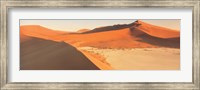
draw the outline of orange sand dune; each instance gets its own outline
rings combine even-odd
[[[138,47],[135,45],[142,43],[144,47],[149,46],[153,46],[147,43],[139,42],[138,43],[139,38],[138,38],[131,36],[130,31],[129,29],[122,29],[122,30],[103,32],[96,33],[84,34],[77,34],[62,36],[60,39],[64,40],[66,42],[76,46],[89,46],[105,48],[125,48]]]
[[[25,35],[32,37],[36,37],[44,39],[57,41],[58,40],[54,39],[56,36],[68,34],[67,32],[58,31],[50,29],[37,25],[27,25],[23,26],[20,26],[20,34],[23,34],[21,35],[22,37],[22,39],[26,37],[22,35]]]
[[[137,29],[138,30],[131,30],[128,28],[124,28],[126,29],[108,31],[104,32],[93,33],[83,34],[79,34],[67,35],[59,37],[60,40],[64,40],[66,42],[76,46],[87,46],[103,48],[136,48],[153,47],[171,47],[178,48],[180,47],[179,38],[179,37],[167,39],[160,38],[152,36],[144,32]]]
[[[153,25],[143,22],[139,20],[132,23],[128,25],[117,25],[113,26],[114,28],[111,26],[107,27],[103,27],[103,29],[99,28],[94,32],[90,31],[90,33],[72,33],[60,32],[49,29],[39,26],[32,25],[30,26],[21,26],[20,28],[23,34],[28,35],[28,36],[41,38],[50,40],[59,41],[63,41],[77,47],[89,46],[93,47],[106,48],[134,48],[163,47],[168,47],[179,48],[180,46],[180,33],[181,32],[170,29]],[[106,30],[108,29],[113,29],[111,30]],[[119,28],[121,29],[116,29]],[[112,30],[115,29],[117,30]]]
[[[133,23],[137,24],[135,25],[139,25],[135,27],[132,28],[140,30],[152,36],[160,38],[173,38],[180,37],[180,32],[176,30],[174,30],[167,28],[154,25],[146,23],[140,20],[137,21]]]
[[[42,38],[36,38],[32,37],[31,39],[25,42],[21,43],[20,44],[20,69],[23,70],[99,70],[99,68],[93,63],[82,53],[74,47],[66,43],[62,42],[58,42],[50,40],[40,39]]]
[[[105,64],[104,58],[100,59],[97,55],[88,53],[88,52],[81,50],[78,49],[66,43],[62,42],[60,42],[38,38],[33,37],[22,34],[20,34],[20,69],[23,70],[100,70],[98,69],[105,70],[110,70],[113,68],[106,63]]]
[[[108,62],[103,59],[105,58],[99,59],[98,55],[92,54],[88,52],[83,50],[79,50],[79,47],[85,47],[108,48],[153,48],[157,47],[180,48],[180,32],[166,28],[153,25],[141,21],[137,21],[127,25],[117,25],[99,28],[93,30],[87,31],[81,31],[72,33],[53,30],[38,25],[34,25],[20,26],[20,69],[27,70],[83,70],[81,69],[88,70],[92,69],[94,70],[103,69],[107,70],[112,68],[113,62]],[[128,64],[128,62],[125,62],[124,65]]]

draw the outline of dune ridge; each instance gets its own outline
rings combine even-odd
[[[31,40],[24,42],[20,45],[20,69],[23,70],[99,70],[99,68],[93,63],[82,53],[74,47],[66,43],[62,42],[58,42],[50,40],[48,40],[32,37]]]
[[[143,22],[144,21],[138,20],[134,22],[134,26],[130,28],[132,29],[136,29],[142,31],[143,31],[143,32],[155,37],[162,38],[166,38],[164,39],[169,38],[175,38],[180,37],[180,31],[167,28],[158,26]]]
[[[25,37],[25,35],[31,37],[35,37],[44,39],[49,40],[57,41],[59,40],[55,39],[56,36],[68,34],[68,32],[66,32],[55,30],[49,29],[45,27],[38,25],[23,25],[25,26],[20,26],[20,35],[22,36],[21,39],[22,41]]]
[[[90,29],[81,29],[76,32],[78,33],[84,33],[90,31]]]
[[[29,36],[33,37],[37,37],[49,40],[59,41],[63,41],[77,47],[82,47],[87,46],[103,48],[145,48],[150,47],[148,48],[157,47],[166,47],[179,48],[180,46],[180,35],[179,31],[177,31],[170,29],[153,25],[140,21],[142,20],[138,20],[130,24],[118,25],[110,26],[94,29],[90,31],[82,33],[75,33],[69,34],[71,33],[66,34],[63,32],[53,31],[49,29],[41,27],[42,26],[28,26],[24,27],[22,26],[20,27],[22,32]]]

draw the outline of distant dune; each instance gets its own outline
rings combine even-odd
[[[95,28],[89,31],[83,33],[92,33],[103,32],[110,31],[123,29],[132,27],[134,23],[135,22],[128,24],[121,24],[109,26],[104,26]]]
[[[136,21],[136,22],[126,25],[117,25],[104,27],[98,28],[82,34],[65,35],[58,37],[58,39],[79,47],[87,46],[103,48],[139,48],[164,47],[179,48],[180,46],[180,33],[181,32],[170,29],[169,29],[162,27],[157,26],[148,24],[141,21]],[[121,29],[116,29],[119,28]]]
[[[180,46],[180,33],[181,32],[170,29],[149,24],[139,20],[130,24],[116,25],[103,27],[94,29],[90,31],[84,30],[82,30],[87,32],[79,33],[71,33],[65,34],[68,32],[61,32],[53,30],[48,29],[40,26],[33,26],[35,25],[29,26],[22,26],[20,27],[22,32],[29,36],[34,37],[42,38],[44,39],[58,41],[63,41],[77,47],[89,46],[93,47],[106,48],[137,48],[166,47],[179,48]]]
[[[78,33],[84,33],[90,31],[90,29],[81,29],[76,32]]]
[[[69,33],[68,32],[64,32],[56,30],[49,29],[38,25],[26,25],[24,26],[20,26],[20,34],[22,35],[21,39],[23,39],[23,35],[29,36],[32,37],[36,37],[44,39],[57,41],[56,37],[60,35],[64,35]]]
[[[130,28],[134,31],[135,30],[139,30],[147,34],[155,37],[168,39],[169,38],[176,38],[180,37],[180,32],[178,30],[174,30],[167,28],[154,25],[143,22],[141,20],[137,20],[136,23],[135,21],[133,27]]]

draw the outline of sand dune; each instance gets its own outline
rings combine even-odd
[[[31,39],[31,37],[23,34],[20,34],[20,43],[27,41]]]
[[[159,38],[146,34],[143,34],[139,36],[134,36],[129,28],[125,28],[125,29],[109,31],[105,32],[92,33],[86,34],[77,34],[62,36],[61,35],[58,39],[62,40],[75,46],[80,47],[88,46],[102,48],[135,48],[160,47],[168,47],[179,48],[180,46],[180,44],[179,37],[175,38],[171,38],[167,39]]]
[[[136,21],[136,22],[126,25],[117,25],[104,27],[98,28],[82,34],[64,35],[59,37],[58,39],[59,39],[78,47],[83,47],[88,46],[102,48],[145,48],[160,47],[164,47],[179,48],[180,46],[180,38],[179,31],[177,31],[170,29],[153,25],[145,23],[141,21]]]
[[[86,50],[79,49],[79,51],[80,51],[92,62],[99,68],[102,70],[113,70],[113,68],[105,59],[105,58],[95,53],[91,53]]]
[[[121,24],[109,26],[104,26],[92,29],[92,30],[85,32],[84,31],[85,34],[92,33],[104,32],[109,31],[118,30],[132,27],[134,23],[135,22],[128,24]]]
[[[49,29],[38,25],[26,25],[24,26],[20,26],[20,32],[21,36],[25,35],[31,37],[35,37],[44,39],[49,40],[57,41],[59,40],[55,38],[60,35],[64,35],[68,34],[68,32],[64,32],[56,30]],[[23,39],[23,38],[24,37],[20,38]]]
[[[98,69],[105,70],[115,69],[124,70],[163,70],[180,69],[180,36],[180,32],[178,31],[167,28],[149,24],[139,20],[129,24],[116,25],[110,26],[100,27],[89,31],[84,29],[77,32],[65,32],[49,29],[38,25],[34,25],[20,26],[20,69],[25,70],[100,70]],[[90,47],[88,48],[84,47]]]
[[[145,33],[147,33],[149,35],[160,38],[175,38],[180,37],[180,32],[176,30],[174,30],[167,28],[158,26],[143,22],[144,21],[138,20],[135,22],[134,21],[134,26],[130,28],[134,30],[135,29],[142,31]]]
[[[23,70],[99,70],[99,68],[91,62],[88,58],[75,48],[72,46],[63,42],[56,42],[54,41],[41,39],[32,37],[31,39],[27,41],[20,44],[20,69]]]
[[[29,26],[22,26],[20,27],[22,32],[23,33],[29,36],[34,37],[42,38],[44,39],[56,41],[63,41],[77,47],[83,47],[88,46],[102,48],[143,48],[162,47],[166,47],[179,48],[180,46],[180,38],[179,31],[177,31],[166,28],[153,25],[140,21],[136,21],[132,23],[126,25],[118,25],[103,27],[99,28],[89,31],[91,33],[68,33],[55,31],[39,26],[33,26],[35,25]]]
[[[76,32],[78,33],[84,33],[90,31],[90,29],[81,29]]]

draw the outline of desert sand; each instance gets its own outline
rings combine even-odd
[[[90,47],[83,47],[79,49],[85,50],[91,53],[102,56],[104,59],[105,57],[105,62],[109,63],[109,64],[113,69],[120,70],[176,70],[180,69],[180,51],[179,49],[169,48],[142,48],[124,49],[101,49]]]
[[[56,41],[63,41],[76,47],[86,47],[88,46],[102,48],[145,48],[160,47],[164,47],[179,48],[180,46],[180,35],[179,31],[177,31],[170,29],[153,25],[140,21],[136,21],[136,22],[129,24],[131,25],[113,26],[108,26],[109,28],[105,27],[97,28],[98,32],[86,33],[87,31],[84,33],[76,33],[62,32],[54,30],[49,29],[41,26],[35,25],[21,26],[20,29],[22,34],[27,35],[33,37]],[[112,27],[118,27],[116,28],[111,28]]]
[[[99,68],[102,70],[113,70],[113,67],[107,62],[105,58],[100,55],[96,53],[92,53],[86,50],[80,49],[78,50],[83,53],[89,60]]]
[[[146,23],[140,20],[139,20],[134,23],[139,26],[134,27],[133,29],[136,29],[144,32],[152,36],[162,38],[173,38],[180,37],[180,32],[179,31],[167,28],[154,25]]]
[[[20,69],[23,70],[101,70],[139,70],[176,70],[180,69],[180,32],[176,30],[149,24],[139,20],[132,23],[120,25],[106,26],[95,28],[91,30],[85,29],[80,30],[76,32],[66,32],[55,30],[50,29],[37,25],[30,25],[20,26]]]
[[[66,41],[64,42],[69,43],[77,47],[83,47],[88,46],[102,48],[145,48],[160,47],[164,47],[179,48],[180,46],[180,32],[175,30],[170,29],[149,24],[139,20],[135,22],[130,24],[131,25],[123,25],[102,27],[95,29],[91,30],[93,31],[88,31],[89,33],[86,32],[81,34],[77,34],[65,35],[59,37],[58,39],[61,40]],[[72,38],[74,39],[76,40],[72,40]],[[91,32],[94,31],[96,32]]]
[[[55,38],[58,36],[63,35],[69,34],[67,33],[69,32],[64,32],[62,31],[49,29],[45,27],[43,27],[39,25],[23,25],[25,26],[20,26],[20,40],[24,41],[24,37],[26,36],[39,38],[48,40],[57,41],[61,41]]]
[[[56,42],[51,40],[47,40],[38,38],[33,38],[32,36],[31,40],[29,40],[20,44],[20,69],[23,70],[99,70],[99,68],[95,65],[84,55],[74,47],[66,43],[62,42]]]

